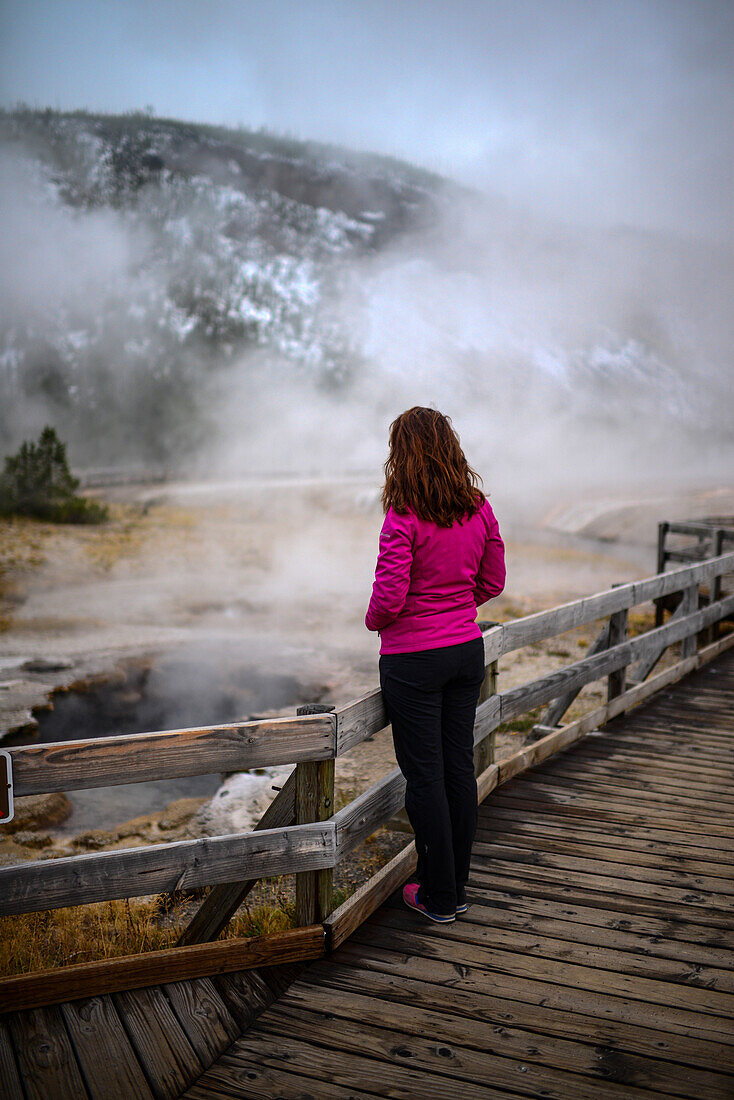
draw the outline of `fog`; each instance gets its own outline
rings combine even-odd
[[[146,191],[147,214],[158,204],[159,221],[107,206],[70,212],[31,163],[14,157],[0,163],[4,332],[32,329],[36,352],[21,379],[11,344],[3,350],[6,446],[53,420],[78,466],[142,463],[211,478],[278,471],[380,474],[390,420],[409,404],[433,404],[451,415],[472,460],[488,482],[522,494],[629,485],[727,480],[732,467],[732,301],[734,258],[733,8],[724,1],[623,0],[598,6],[575,0],[443,4],[426,0],[289,4],[162,2],[156,4],[5,0],[0,6],[0,102],[113,111],[144,109],[155,116],[245,125],[401,156],[462,183],[438,204],[430,228],[364,255],[345,249],[330,267],[334,280],[305,264],[293,293],[307,333],[322,325],[311,346],[295,356],[265,341],[243,349],[165,344],[159,330],[190,324],[173,300],[172,284],[200,280],[209,253],[155,234],[183,199]],[[204,242],[217,233],[216,211],[187,198],[185,234]],[[344,376],[328,382],[319,360],[325,334],[346,351]],[[77,411],[61,399],[58,375],[48,369],[48,340],[74,389]],[[79,144],[75,154],[94,168],[95,146]]]
[[[587,225],[635,224],[715,239],[733,236],[734,90],[734,9],[728,0],[613,0],[597,5],[580,0],[459,0],[449,6],[439,0],[310,0],[302,4],[272,0],[267,5],[237,0],[160,0],[153,6],[140,0],[118,4],[101,0],[4,0],[0,5],[0,102],[118,112],[150,106],[161,116],[257,127],[394,154],[503,195],[542,212]]]

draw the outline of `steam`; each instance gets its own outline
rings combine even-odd
[[[71,147],[76,188],[100,196],[95,207],[71,210],[63,203],[64,179],[36,158],[4,152],[0,160],[0,211],[7,229],[0,247],[8,284],[0,315],[6,346],[0,359],[4,399],[0,422],[10,445],[50,420],[68,441],[76,464],[165,464],[171,471],[212,478],[256,478],[273,472],[324,477],[360,474],[378,483],[391,419],[411,404],[432,405],[449,414],[489,491],[534,504],[551,496],[645,484],[662,488],[727,479],[734,450],[731,400],[734,246],[638,229],[586,230],[450,185],[430,197],[431,221],[407,233],[382,234],[380,247],[356,247],[385,213],[367,212],[362,222],[273,196],[266,217],[249,192],[201,177],[152,181],[116,209],[100,204],[111,191],[109,153],[80,125]],[[230,336],[245,319],[256,335],[244,349]],[[14,337],[30,336],[31,355],[19,363]],[[208,338],[190,340],[212,314]],[[267,237],[283,231],[280,254]],[[246,242],[246,253],[232,251],[234,238]]]

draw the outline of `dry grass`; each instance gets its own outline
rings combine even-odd
[[[99,903],[0,918],[0,976],[7,977],[75,964],[138,954],[173,947],[209,889],[191,895],[179,894]],[[260,936],[295,928],[295,875],[264,878],[258,882],[223,933],[223,938]],[[370,837],[335,870],[332,906],[336,908],[363,882],[377,872],[406,842],[406,838],[380,829]]]
[[[7,917],[0,919],[0,974],[8,976],[55,968],[73,964],[138,954],[174,946],[191,907],[188,900],[181,901],[167,913],[167,907],[161,899],[148,900],[122,900]],[[225,937],[263,935],[292,928],[294,905],[286,901],[284,905],[244,905],[225,931]]]

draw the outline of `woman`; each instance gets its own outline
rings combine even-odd
[[[480,687],[485,674],[483,641],[476,621],[476,607],[503,591],[505,579],[504,547],[492,509],[477,485],[479,478],[469,466],[449,418],[430,408],[414,407],[399,415],[391,426],[382,502],[385,513],[372,594],[365,619],[366,628],[380,633],[380,685],[392,729],[396,758],[406,781],[405,808],[414,831],[418,858],[416,880],[403,887],[405,903],[433,921],[447,922],[468,909],[465,892],[477,819],[477,791],[473,759],[473,730]]]

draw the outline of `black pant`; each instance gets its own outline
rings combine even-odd
[[[483,640],[478,638],[457,645],[408,653],[381,655],[379,663],[381,689],[392,731],[397,762],[406,780],[406,810],[415,834],[418,862],[416,880],[422,884],[417,898],[434,913],[449,914],[463,901],[477,821],[477,790],[473,758],[473,727],[480,688],[485,673]]]

